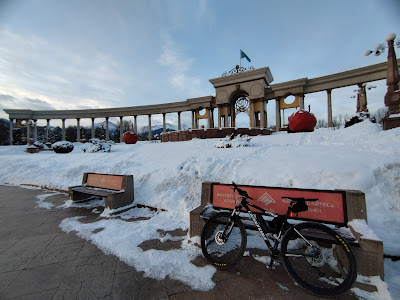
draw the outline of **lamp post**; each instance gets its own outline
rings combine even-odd
[[[388,107],[388,111],[386,116],[383,120],[383,129],[385,130],[397,127],[400,127],[400,104],[399,77],[396,56],[394,48],[396,35],[394,33],[387,35],[386,39],[388,51],[387,74],[386,82],[387,86],[387,92],[384,99],[384,104]],[[373,53],[377,56],[384,52],[385,47],[383,44],[379,44],[375,47],[375,51],[368,50],[364,55],[369,55]],[[400,47],[400,41],[398,39],[395,46]]]

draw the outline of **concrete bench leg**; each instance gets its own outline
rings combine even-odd
[[[204,211],[204,207],[200,206],[190,212],[190,232],[189,230],[190,237],[199,236],[200,236],[205,222],[204,220],[200,218],[201,215]]]

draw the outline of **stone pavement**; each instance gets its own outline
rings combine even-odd
[[[234,267],[226,271],[217,271],[213,279],[216,285],[213,290],[206,292],[197,291],[178,281],[167,279],[160,281],[144,277],[142,272],[138,272],[114,256],[105,254],[94,245],[72,233],[66,233],[60,230],[59,225],[63,219],[76,216],[84,216],[93,221],[99,216],[91,213],[90,209],[74,208],[62,209],[56,207],[68,199],[68,195],[60,194],[46,198],[46,202],[53,202],[56,206],[49,210],[37,207],[38,196],[49,192],[42,190],[0,185],[0,299],[151,299],[318,299],[295,285],[282,266],[278,266],[275,270],[268,270],[266,266],[249,257],[245,257]],[[192,263],[203,265],[207,263],[201,255]],[[354,299],[354,296],[349,293],[335,299]],[[155,241],[149,241],[144,247],[159,247]]]

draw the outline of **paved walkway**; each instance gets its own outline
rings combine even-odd
[[[318,299],[295,285],[283,268],[279,266],[274,270],[268,270],[266,266],[249,257],[244,257],[238,265],[226,271],[217,271],[213,279],[217,286],[212,291],[206,292],[195,291],[188,286],[178,281],[168,279],[160,281],[144,277],[142,272],[138,272],[112,255],[106,255],[91,243],[78,237],[73,233],[62,232],[59,227],[61,220],[71,217],[85,215],[90,220],[98,217],[88,209],[80,209],[74,208],[62,209],[54,207],[50,210],[36,207],[37,196],[48,192],[42,190],[0,185],[0,299],[120,299],[285,299]],[[46,198],[46,202],[51,202],[57,205],[62,205],[68,196],[60,194]],[[335,299],[353,299],[353,295],[347,294]],[[205,264],[205,259],[199,256],[196,263]]]

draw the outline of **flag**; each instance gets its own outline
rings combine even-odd
[[[241,50],[240,49],[241,55],[241,59],[244,58],[245,58],[249,61],[247,62],[251,62],[250,58]]]

